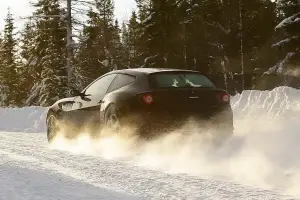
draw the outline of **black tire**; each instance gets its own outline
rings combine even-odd
[[[54,113],[50,113],[47,118],[47,138],[49,143],[51,143],[53,140],[57,135],[59,131],[59,121],[57,117]]]
[[[116,106],[117,105],[111,104],[107,109],[105,113],[104,122],[105,120],[105,128],[106,130],[110,130],[116,133],[119,133],[120,130],[122,125],[120,112],[118,110]]]
[[[127,111],[126,110],[122,112],[114,103],[107,108],[104,119],[105,126],[104,128],[109,131],[112,131],[113,134],[124,134],[130,137],[130,136],[137,137],[140,139],[148,139],[153,137],[153,135],[151,135],[153,126],[150,125],[144,122],[142,118],[144,117],[139,114],[133,112]],[[113,127],[111,123],[110,123],[112,119],[117,121],[117,126]]]

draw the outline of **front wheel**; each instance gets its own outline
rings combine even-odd
[[[47,117],[47,138],[49,143],[51,143],[57,135],[59,131],[59,121],[56,116],[52,113]]]

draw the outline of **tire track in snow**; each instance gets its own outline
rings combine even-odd
[[[76,155],[65,152],[49,149],[46,140],[45,134],[15,133],[0,133],[0,145],[1,149],[0,154],[2,158],[1,165],[5,162],[20,168],[25,168],[39,172],[57,173],[97,187],[120,192],[124,192],[142,199],[246,199],[281,199],[291,199],[290,197],[277,194],[275,192],[247,187],[234,183],[191,176],[183,174],[169,174],[157,171],[136,167],[124,162],[120,162],[87,155]]]

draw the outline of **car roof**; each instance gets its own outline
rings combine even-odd
[[[160,72],[196,72],[200,73],[197,71],[181,69],[162,68],[132,68],[130,69],[125,69],[112,71],[111,73],[121,73],[138,74],[143,74],[147,75]]]

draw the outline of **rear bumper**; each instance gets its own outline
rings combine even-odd
[[[175,110],[171,111],[160,109],[157,110],[153,109],[138,109],[133,112],[135,117],[135,122],[141,130],[147,134],[150,132],[167,132],[175,130],[184,128],[186,126],[192,126],[196,129],[209,130],[219,130],[228,134],[232,134],[234,129],[233,124],[233,115],[231,107],[227,106],[228,107],[219,108],[214,110],[202,112],[188,111],[184,112],[180,112]]]

